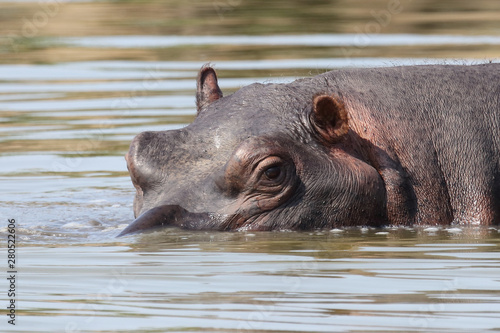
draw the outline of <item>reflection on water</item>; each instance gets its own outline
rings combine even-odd
[[[235,36],[108,36],[73,38],[62,38],[57,41],[66,44],[74,46],[115,48],[156,48],[180,46],[203,45],[252,45],[265,46],[269,45],[308,46],[318,46],[322,47],[333,46],[372,46],[429,45],[498,45],[500,41],[500,36],[463,36],[441,35],[428,36],[403,34],[390,35],[368,34],[363,34],[363,41],[357,34],[340,34],[304,35],[297,35]]]
[[[440,63],[474,63],[499,59],[500,41],[498,34],[499,3],[490,1],[401,2],[402,11],[380,23],[380,33],[366,32],[387,7],[387,0],[361,1],[317,1],[303,2],[229,1],[211,2],[170,0],[166,1],[86,1],[56,2],[46,23],[27,35],[26,25],[43,9],[43,2],[0,1],[0,164],[0,210],[3,220],[16,218],[19,249],[18,320],[15,330],[21,332],[118,332],[227,332],[244,331],[261,332],[310,331],[449,332],[498,331],[500,311],[499,228],[424,228],[353,229],[303,233],[225,233],[191,232],[169,229],[160,232],[118,239],[113,238],[132,220],[133,190],[123,157],[132,138],[141,131],[179,129],[195,119],[195,79],[199,68],[209,60],[215,63],[225,95],[253,82],[289,82],[298,77],[314,75],[330,69],[353,66],[383,66]],[[6,239],[6,226],[0,225],[0,238]],[[1,319],[0,330],[4,331],[7,323]]]
[[[355,229],[341,232],[289,233],[205,233],[168,230],[153,234],[140,236],[123,243],[65,247],[62,253],[61,248],[37,247],[23,247],[24,304],[27,309],[22,317],[48,333],[67,326],[79,331],[172,331],[209,332],[240,331],[265,332],[282,331],[297,332],[376,331],[417,332],[457,332],[486,331],[498,328],[498,314],[500,310],[500,266],[498,229],[454,231],[436,230],[388,229],[381,235],[379,230]]]

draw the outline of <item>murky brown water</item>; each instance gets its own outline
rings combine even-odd
[[[341,332],[491,332],[500,330],[500,229],[484,228],[349,229],[317,232],[235,233],[190,232],[172,229],[121,239],[114,238],[132,219],[133,190],[123,157],[133,136],[142,131],[180,128],[191,122],[195,114],[194,96],[196,71],[209,60],[217,67],[221,86],[227,94],[251,82],[289,82],[298,77],[314,75],[330,69],[349,66],[382,66],[429,63],[472,63],[498,60],[500,53],[500,2],[490,1],[286,1],[125,1],[37,2],[0,0],[0,213],[4,273],[7,277],[7,219],[16,219],[16,326],[9,325],[7,315],[0,319],[0,331],[39,332]],[[0,283],[2,313],[6,313],[8,284]]]

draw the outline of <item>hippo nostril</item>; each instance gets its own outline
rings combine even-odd
[[[157,167],[155,163],[152,163],[152,156],[158,155],[156,147],[160,145],[159,141],[161,137],[155,132],[142,132],[135,137],[132,141],[128,152],[126,153],[125,158],[127,163],[127,167],[134,186],[139,186],[144,189],[148,183],[155,180]]]
[[[130,177],[134,186],[137,188],[138,186],[137,178],[137,174],[135,165],[130,157],[129,153],[128,152],[125,156],[126,163],[127,165],[127,169],[129,172]]]

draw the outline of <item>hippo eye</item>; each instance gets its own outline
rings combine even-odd
[[[260,184],[264,186],[276,186],[280,185],[285,178],[287,174],[287,170],[285,161],[281,157],[275,156],[270,156],[259,162],[256,168],[257,172],[255,173],[260,179]]]
[[[264,171],[265,176],[270,180],[273,180],[278,178],[281,174],[281,167],[279,166],[274,166],[270,167]]]

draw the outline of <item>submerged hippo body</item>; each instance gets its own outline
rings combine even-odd
[[[223,98],[214,69],[205,67],[199,72],[197,98],[198,115],[192,124],[180,130],[141,133],[133,141],[126,157],[131,177],[137,191],[134,206],[136,219],[121,235],[159,226],[177,226],[191,229],[247,230],[311,229],[361,225],[378,226],[386,224],[396,225],[465,223],[486,225],[500,223],[500,63],[470,66],[447,65],[337,70],[287,84],[253,84]]]

